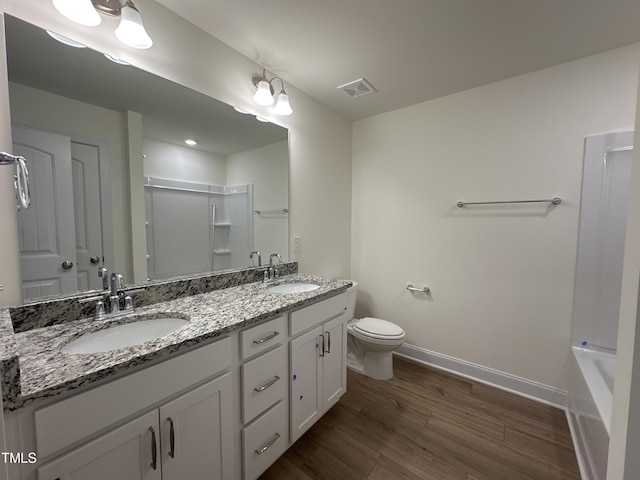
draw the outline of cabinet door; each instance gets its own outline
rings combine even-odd
[[[291,441],[295,442],[321,415],[321,375],[320,336],[322,332],[322,326],[317,328],[295,339],[290,342],[291,375],[290,379],[291,385]]]
[[[48,480],[160,480],[161,474],[158,422],[158,411],[154,410],[92,441],[49,463],[38,469],[38,480]]]
[[[333,406],[346,391],[346,327],[345,316],[341,316],[323,325],[323,329],[325,353],[322,359],[322,413],[326,412],[329,408]]]
[[[230,413],[232,409],[231,401],[232,389],[231,373],[227,373],[160,407],[160,423],[162,431],[162,454],[163,480],[210,479],[232,479],[234,471],[233,460],[233,448]]]

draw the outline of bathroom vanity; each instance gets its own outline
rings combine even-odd
[[[10,477],[21,480],[92,479],[194,479],[199,478],[256,479],[346,392],[346,290],[350,282],[293,274],[270,283],[254,282],[149,305],[128,316],[106,321],[119,323],[175,316],[188,319],[187,325],[161,338],[113,351],[71,355],[62,353],[61,348],[85,333],[105,327],[92,319],[82,319],[15,333],[12,338],[19,363],[18,388],[5,388],[5,422],[8,450],[38,461],[10,465]],[[275,293],[274,286],[292,285],[294,293]],[[316,290],[297,292],[302,284],[312,286]]]

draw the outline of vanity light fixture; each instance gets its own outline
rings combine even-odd
[[[265,70],[263,70],[262,76],[254,76],[251,81],[256,89],[256,92],[253,97],[254,102],[263,106],[269,106],[276,102],[273,111],[276,114],[284,116],[291,115],[293,112],[289,102],[288,95],[285,90],[284,83],[280,77],[274,77],[269,80],[267,79]],[[281,90],[277,97],[277,102],[274,96],[275,91],[272,84],[272,82],[276,79],[280,81],[281,85]]]
[[[123,43],[133,48],[144,49],[150,48],[153,43],[142,23],[141,14],[131,0],[125,0],[124,5],[118,0],[53,0],[53,4],[58,11],[67,18],[77,23],[88,26],[95,26],[101,23],[100,13],[109,16],[117,16],[121,18],[120,23],[115,32],[116,37]]]

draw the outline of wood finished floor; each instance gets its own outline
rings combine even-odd
[[[359,480],[363,479],[376,480],[402,479],[413,480],[579,480],[580,476],[565,415],[563,411],[475,382],[397,357],[394,361],[394,378],[388,381],[375,381],[353,372],[348,371],[348,391],[337,404],[328,412],[273,465],[261,476],[260,480]]]

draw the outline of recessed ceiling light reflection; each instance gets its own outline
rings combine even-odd
[[[104,56],[111,61],[118,64],[127,66],[131,65],[129,63],[114,56],[108,53],[104,53]]]
[[[60,42],[68,46],[70,46],[76,48],[86,48],[86,45],[83,44],[51,31],[47,30],[46,29],[47,34],[51,37]]]
[[[192,139],[187,139],[186,138],[185,143],[190,146],[193,146],[197,145],[197,141],[196,141]]]

